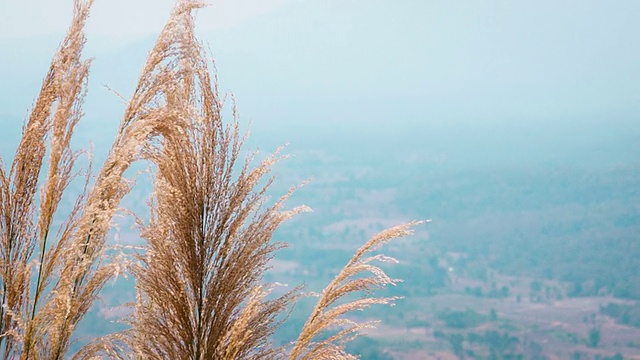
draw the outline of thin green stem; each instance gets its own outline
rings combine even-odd
[[[35,291],[34,300],[31,316],[32,321],[35,317],[36,309],[41,293],[40,288],[42,279],[43,265],[45,253],[49,230],[48,226],[43,237],[43,242],[41,250],[39,268],[38,274]]]
[[[45,252],[48,236],[49,230],[48,226],[44,233],[43,242],[40,255],[40,260],[37,280],[36,285],[33,305],[30,318],[31,322],[29,322],[27,333],[27,337],[25,340],[25,358],[29,360],[29,356],[31,347],[31,340],[33,321],[35,317],[36,312],[37,304],[39,300],[41,292],[40,286],[41,286],[43,267]]]

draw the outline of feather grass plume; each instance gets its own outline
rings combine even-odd
[[[41,351],[31,349],[42,344],[48,325],[40,320],[40,304],[46,289],[51,280],[50,275],[60,266],[65,250],[68,246],[82,205],[82,195],[76,203],[57,235],[54,244],[50,244],[53,216],[57,211],[64,192],[75,177],[72,172],[78,153],[71,150],[70,143],[74,129],[82,115],[81,108],[86,90],[89,62],[81,60],[81,54],[84,43],[83,27],[92,1],[83,2],[75,1],[74,6],[74,16],[67,34],[54,56],[33,109],[23,129],[23,134],[8,175],[0,168],[0,198],[2,218],[0,229],[1,248],[0,261],[2,284],[2,316],[0,326],[2,337],[2,353],[5,358],[38,358]],[[41,183],[39,179],[48,147],[49,151],[48,168]],[[37,265],[37,279],[32,286],[33,265]],[[37,264],[31,261],[34,250],[37,250]],[[40,186],[40,202],[36,203],[36,193]]]
[[[355,338],[362,329],[373,326],[373,322],[357,323],[342,316],[350,312],[363,310],[374,304],[391,304],[400,297],[366,297],[340,304],[335,304],[341,299],[354,293],[361,292],[369,293],[376,289],[389,285],[395,285],[398,281],[387,276],[381,268],[371,264],[372,261],[395,262],[395,259],[382,255],[364,256],[392,239],[412,234],[411,228],[421,222],[412,222],[384,230],[372,238],[356,252],[341,271],[323,291],[315,307],[306,323],[302,329],[290,353],[289,359],[354,359],[358,358],[345,352],[345,344]],[[323,333],[336,327],[340,328],[336,334],[330,336],[326,339],[313,342]]]
[[[274,331],[275,317],[296,298],[296,289],[275,300],[265,300],[267,292],[261,285],[261,279],[273,254],[281,245],[270,242],[273,233],[282,222],[306,208],[300,207],[290,211],[282,211],[283,203],[291,192],[279,199],[274,205],[265,208],[265,195],[273,179],[268,179],[263,187],[258,186],[281,155],[273,154],[252,168],[252,156],[241,163],[240,156],[244,139],[240,137],[236,114],[231,125],[223,125],[221,112],[223,105],[199,44],[193,40],[191,15],[178,7],[169,23],[181,26],[165,28],[167,32],[176,37],[176,55],[181,59],[175,63],[175,70],[184,77],[169,94],[167,103],[184,123],[184,132],[163,137],[161,141],[147,144],[146,155],[157,167],[151,222],[141,233],[147,241],[146,252],[140,256],[141,265],[133,269],[140,300],[133,318],[131,336],[127,341],[138,356],[155,359],[168,358],[202,359],[268,357],[277,353],[269,344],[268,338]]]

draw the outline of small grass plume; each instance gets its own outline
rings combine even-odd
[[[285,245],[271,242],[274,232],[285,220],[308,209],[303,206],[286,211],[283,206],[293,189],[270,205],[267,193],[274,179],[270,174],[272,166],[283,157],[280,150],[258,162],[253,155],[242,159],[244,142],[233,103],[232,122],[224,123],[222,113],[224,104],[206,56],[195,36],[192,12],[204,4],[190,0],[178,1],[144,66],[108,156],[93,179],[89,168],[81,172],[75,162],[82,153],[70,149],[76,124],[81,120],[90,62],[81,58],[85,40],[83,29],[93,1],[74,0],[74,20],[52,61],[8,172],[0,162],[0,269],[2,305],[0,312],[0,350],[4,359],[66,359],[77,325],[93,305],[107,281],[120,271],[123,265],[110,257],[106,238],[121,200],[131,189],[132,183],[123,175],[135,161],[146,161],[154,167],[154,191],[151,197],[149,223],[140,223],[146,246],[129,261],[138,292],[128,330],[95,341],[81,349],[73,358],[170,359],[322,359],[353,358],[343,346],[371,323],[358,324],[343,316],[352,311],[364,309],[373,304],[388,304],[399,298],[368,297],[340,302],[347,295],[397,283],[370,262],[393,260],[381,255],[365,256],[392,238],[408,235],[416,222],[388,229],[366,242],[324,291],[296,342],[285,348],[273,347],[270,337],[283,320],[282,314],[300,297],[300,286],[276,297],[262,278],[276,251]],[[75,181],[85,185],[68,214],[60,214],[59,204]],[[321,341],[319,335],[338,326],[338,332]],[[54,230],[54,218],[63,216],[62,224]]]
[[[0,224],[1,249],[0,254],[0,272],[2,279],[2,316],[0,326],[2,351],[4,358],[39,358],[44,352],[45,343],[54,344],[59,338],[51,322],[50,311],[40,311],[48,305],[56,292],[52,291],[45,293],[48,286],[56,288],[62,279],[52,279],[51,274],[60,270],[76,233],[79,215],[84,209],[84,195],[80,197],[56,236],[51,233],[52,222],[65,190],[76,176],[72,173],[78,154],[70,149],[70,143],[75,127],[82,115],[81,108],[86,90],[89,62],[81,60],[81,52],[85,40],[82,30],[92,2],[75,1],[72,23],[65,38],[54,56],[33,109],[23,129],[22,139],[16,151],[9,173],[0,168],[0,196],[2,220]],[[41,182],[39,178],[48,147],[49,151],[48,167]],[[37,280],[32,284],[33,264],[32,257],[37,251]],[[36,194],[40,186],[40,202],[36,203]]]
[[[373,261],[390,262],[397,260],[380,254],[366,257],[364,256],[393,239],[412,234],[411,228],[421,222],[412,222],[384,230],[372,238],[359,249],[327,287],[321,293],[318,301],[309,318],[302,329],[290,353],[289,359],[357,359],[357,357],[347,353],[344,345],[359,335],[359,331],[365,328],[375,326],[374,322],[357,323],[342,316],[348,313],[363,310],[374,304],[392,304],[400,297],[366,297],[338,304],[339,300],[355,293],[365,293],[369,295],[372,291],[388,285],[395,285],[399,280],[388,277],[383,270],[372,264]],[[338,332],[322,340],[315,341],[320,335],[337,328]]]

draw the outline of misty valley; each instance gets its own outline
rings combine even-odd
[[[498,158],[500,141],[474,149],[468,140],[459,144],[453,135],[446,140],[426,133],[396,135],[384,146],[394,146],[394,152],[385,152],[376,140],[379,134],[345,133],[334,138],[332,148],[314,142],[318,132],[296,133],[297,140],[285,150],[294,156],[276,167],[277,179],[271,194],[276,198],[291,186],[311,179],[288,201],[289,206],[304,204],[313,208],[314,212],[297,216],[278,231],[274,240],[289,243],[289,247],[278,252],[265,281],[293,285],[304,284],[307,292],[320,292],[362,242],[381,229],[411,219],[432,219],[430,223],[418,226],[415,235],[384,247],[384,252],[400,261],[383,267],[389,275],[404,282],[384,290],[385,295],[405,297],[393,307],[378,306],[357,315],[365,319],[381,319],[380,326],[349,345],[349,350],[365,359],[483,358],[544,359],[564,358],[587,359],[616,359],[640,357],[640,275],[638,271],[640,220],[640,189],[637,156],[640,136],[635,125],[623,122],[606,126],[610,131],[608,139],[597,124],[572,138],[541,136],[512,149],[526,155],[540,147],[555,148],[561,140],[563,149],[529,158],[511,153]],[[80,324],[87,339],[109,330],[101,326],[106,318],[115,330],[123,326],[114,321],[127,312],[115,306],[132,300],[134,293],[130,280],[120,279],[103,290],[103,302]],[[302,299],[275,336],[275,342],[284,345],[300,330],[316,298]],[[143,215],[148,192],[143,175],[134,191],[123,202]],[[266,150],[277,146],[277,142],[258,123],[249,142]],[[141,244],[137,234],[123,224],[115,237],[119,243]],[[355,136],[370,139],[351,147],[350,139]],[[482,138],[482,128],[467,130]],[[453,134],[464,135],[464,131],[448,129]]]

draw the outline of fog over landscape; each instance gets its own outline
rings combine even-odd
[[[306,204],[315,212],[296,217],[276,233],[275,240],[288,242],[290,247],[279,252],[266,281],[307,285],[308,291],[321,291],[361,244],[382,228],[417,219],[433,220],[416,228],[415,236],[392,243],[384,251],[401,262],[384,270],[405,281],[383,292],[406,297],[394,307],[375,307],[356,316],[381,320],[381,326],[354,342],[349,349],[367,359],[491,358],[558,359],[640,359],[640,39],[640,1],[558,1],[514,2],[501,1],[339,0],[214,0],[209,7],[197,10],[196,29],[216,65],[221,91],[234,93],[242,126],[251,130],[247,146],[267,154],[286,144],[284,152],[294,156],[277,165],[273,197],[310,178],[286,205]],[[124,100],[131,96],[144,61],[174,4],[172,0],[97,1],[87,24],[86,58],[93,58],[85,107],[74,145],[92,148],[98,162],[106,156],[125,108]],[[20,130],[72,15],[72,0],[0,1],[0,151],[6,168],[19,141]],[[98,305],[82,323],[83,335],[90,336],[121,327],[107,309],[133,299],[133,285],[121,280],[103,289],[104,305]],[[312,303],[303,301],[274,338],[284,345],[303,324]],[[149,183],[143,179],[124,203],[144,215]],[[137,231],[123,226],[112,240],[141,245]]]

